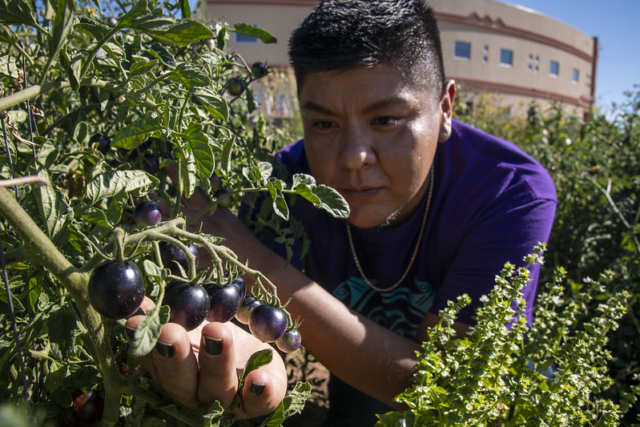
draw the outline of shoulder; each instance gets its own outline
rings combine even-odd
[[[551,177],[547,171],[540,163],[514,144],[510,142],[496,137],[454,119],[451,138],[439,145],[436,163],[444,173],[443,179],[472,187],[489,186],[495,190],[509,188],[515,186],[527,191],[533,199],[546,199],[554,201],[557,199],[555,186]]]
[[[284,147],[277,152],[276,157],[285,169],[289,178],[296,173],[302,173],[309,174],[310,172],[304,147],[304,140],[302,139]]]

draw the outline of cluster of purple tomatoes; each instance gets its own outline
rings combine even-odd
[[[280,350],[288,353],[297,350],[301,343],[300,333],[296,330],[287,330],[287,319],[283,311],[276,307],[261,303],[248,293],[243,278],[239,277],[222,286],[213,283],[198,285],[176,280],[168,282],[162,304],[170,307],[170,322],[181,324],[188,332],[206,321],[226,323],[234,318],[248,327],[252,334],[262,342],[275,343]],[[90,301],[95,310],[105,317],[116,320],[128,317],[134,314],[143,302],[145,291],[143,275],[138,266],[132,261],[106,261],[95,269],[89,281],[88,290]],[[159,242],[162,266],[171,270],[172,275],[178,276],[188,268],[187,255],[177,246],[167,242]],[[144,227],[161,222],[161,211],[155,202],[144,202],[137,206],[134,216],[138,225]],[[192,243],[187,243],[187,248],[195,257],[198,266],[199,255],[197,247]]]

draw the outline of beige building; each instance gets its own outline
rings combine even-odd
[[[537,102],[544,110],[554,102],[561,102],[566,112],[577,114],[589,113],[594,101],[598,46],[598,39],[587,35],[557,20],[526,8],[493,0],[429,0],[436,14],[441,34],[445,70],[447,77],[456,80],[463,89],[460,93],[472,103],[472,91],[490,91],[502,106],[508,108],[513,115],[525,113],[531,101]],[[268,31],[277,37],[278,44],[264,44],[249,37],[233,34],[230,43],[231,50],[238,52],[249,64],[255,61],[264,61],[278,70],[273,79],[279,86],[275,93],[267,93],[257,88],[264,99],[260,100],[267,114],[286,117],[296,105],[289,83],[292,79],[288,67],[287,48],[290,34],[304,19],[319,0],[202,0],[202,6],[197,12],[197,18],[211,22],[222,21],[232,24],[242,22],[255,25]]]

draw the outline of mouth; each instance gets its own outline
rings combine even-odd
[[[379,187],[362,187],[360,188],[342,188],[341,192],[345,198],[352,200],[367,200],[372,198],[379,194],[383,189]]]

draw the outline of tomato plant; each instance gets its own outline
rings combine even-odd
[[[250,82],[256,79],[244,61],[225,46],[230,33],[245,31],[268,42],[275,40],[268,32],[249,26],[206,25],[191,18],[188,2],[126,1],[113,3],[60,0],[52,2],[0,0],[0,114],[3,150],[0,154],[0,256],[4,280],[0,304],[3,332],[0,342],[0,399],[4,402],[26,400],[27,417],[65,420],[72,410],[78,419],[88,403],[103,410],[96,416],[102,425],[149,423],[200,425],[229,425],[231,421],[222,417],[222,408],[215,405],[196,415],[166,402],[134,362],[153,348],[162,325],[181,312],[179,296],[209,282],[221,287],[228,277],[253,276],[251,294],[272,307],[282,308],[274,286],[259,272],[244,265],[214,236],[191,230],[181,213],[181,201],[200,191],[211,203],[192,219],[213,214],[221,204],[236,212],[243,196],[262,192],[270,211],[261,212],[267,221],[273,216],[289,219],[285,195],[299,195],[343,218],[349,213],[345,202],[332,190],[301,176],[292,186],[274,176],[273,148],[289,141],[284,133],[268,131],[268,123],[257,113]],[[300,383],[264,423],[277,424],[302,408],[310,386]],[[156,302],[128,345],[122,319],[136,311],[144,295]],[[177,248],[183,256],[178,263],[162,259],[163,247]],[[162,222],[152,197],[168,206],[167,220]],[[198,253],[206,250],[214,266],[199,267]],[[242,81],[242,92],[228,93],[228,81]],[[74,396],[77,389],[88,398],[82,405]],[[171,163],[178,173],[170,177],[164,170]],[[295,323],[284,310],[284,324],[293,327]],[[185,299],[209,301],[202,293]],[[190,283],[179,294],[177,280]],[[260,356],[244,372],[260,367]]]

